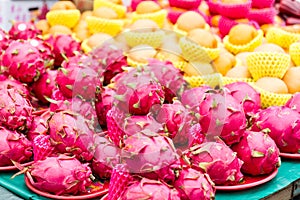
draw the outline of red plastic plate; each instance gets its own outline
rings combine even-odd
[[[278,171],[278,169],[275,169],[271,174],[262,176],[244,176],[244,181],[241,183],[237,185],[227,186],[216,186],[216,190],[229,191],[234,191],[243,190],[255,187],[256,186],[263,184],[271,180],[277,175]]]
[[[296,154],[286,153],[280,153],[280,156],[284,158],[292,159],[299,160],[300,158],[300,154]]]
[[[14,166],[4,166],[0,167],[0,171],[9,171],[18,170],[18,168],[17,167],[13,165]],[[31,163],[32,165],[34,161],[30,161],[32,162],[26,162],[28,163],[19,164],[23,167],[26,167],[31,165]]]
[[[101,197],[106,194],[108,193],[108,182],[104,183],[103,187],[100,188],[95,191],[91,192],[91,193],[79,195],[74,196],[68,195],[70,196],[58,195],[50,194],[50,193],[42,191],[34,187],[29,180],[29,179],[25,174],[25,183],[28,188],[35,193],[45,197],[53,199],[68,200],[74,200],[91,199]]]

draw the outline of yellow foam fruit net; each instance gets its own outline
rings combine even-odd
[[[292,60],[296,66],[299,66],[300,64],[300,42],[296,42],[292,44],[291,44],[289,48],[289,52]]]
[[[134,22],[141,19],[147,19],[155,21],[160,28],[162,28],[164,25],[165,20],[167,16],[167,11],[165,10],[161,10],[153,13],[137,14],[135,11],[132,15],[132,22]]]
[[[194,42],[190,40],[185,37],[182,37],[179,42],[179,44],[182,50],[182,53],[185,59],[189,61],[195,61],[210,62],[220,56],[220,49],[218,48],[208,48],[201,46]]]
[[[159,47],[162,43],[163,39],[165,35],[164,31],[158,30],[159,31],[151,32],[140,32],[130,31],[124,32],[125,37],[127,44],[131,47],[132,47],[143,44],[151,46],[155,48]]]
[[[173,27],[173,31],[177,34],[178,37],[186,36],[187,34],[187,32],[183,30],[179,29],[177,24],[176,23]],[[206,23],[204,27],[204,31],[205,30],[209,31],[210,30],[210,26]]]
[[[81,46],[81,47],[85,53],[90,53],[88,52],[92,51],[92,49],[89,45],[88,47],[87,41],[88,43],[88,39],[86,39],[82,41]]]
[[[300,39],[300,34],[289,32],[282,29],[273,27],[268,30],[266,34],[266,38],[269,43],[273,43],[278,45],[282,47],[283,48],[289,48],[289,46],[293,43],[298,42]]]
[[[101,7],[108,7],[114,10],[117,14],[119,18],[123,18],[125,16],[126,12],[126,7],[122,5],[116,4],[106,0],[94,0],[94,2],[93,9],[95,10]]]
[[[198,87],[204,85],[208,85],[214,88],[214,87],[219,86],[223,86],[223,84],[222,75],[219,73],[213,73],[215,74],[211,74],[202,76],[184,76],[184,80],[185,80],[189,83],[191,87]]]
[[[79,20],[81,15],[80,11],[76,9],[72,10],[54,10],[50,11],[46,14],[46,18],[50,26],[59,25],[63,25],[68,27],[71,28],[75,27]]]
[[[256,37],[248,43],[243,45],[235,45],[231,43],[230,43],[228,35],[224,37],[223,42],[226,49],[232,53],[236,55],[237,54],[243,52],[250,52],[254,50],[254,49],[262,44],[263,38],[263,32],[262,30],[258,30],[258,33]]]
[[[269,77],[276,77],[281,79],[284,75],[288,69],[290,65],[290,55],[284,53],[272,52],[254,52],[249,55],[248,55],[246,59],[249,71],[255,81],[259,79],[260,78],[268,76]]]
[[[249,83],[253,88],[261,94],[261,98],[262,108],[266,108],[272,106],[280,106],[285,105],[288,100],[292,97],[292,94],[280,94],[267,91],[257,86],[253,83]]]
[[[88,16],[86,19],[88,29],[92,34],[102,32],[102,33],[106,33],[113,36],[117,35],[122,29],[124,24],[124,21],[122,20],[110,19],[106,19],[92,16]]]
[[[148,65],[148,62],[146,62],[136,61],[128,57],[127,58],[127,62],[128,66],[133,67],[143,66]]]
[[[223,84],[225,85],[237,82],[245,82],[249,83],[254,82],[254,80],[249,78],[234,78],[223,76],[225,77],[222,77]]]

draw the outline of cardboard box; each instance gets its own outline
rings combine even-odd
[[[5,30],[8,31],[10,28],[12,24],[12,20],[19,21],[28,21],[32,19],[32,14],[29,10],[29,9],[34,8],[40,8],[44,5],[42,0],[22,0],[24,1],[17,0],[19,1],[13,0],[15,1],[9,0],[0,0],[0,27]],[[47,0],[46,2],[49,8],[58,0]]]

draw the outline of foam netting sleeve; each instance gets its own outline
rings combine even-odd
[[[163,39],[165,35],[164,31],[158,30],[159,31],[151,32],[140,32],[130,31],[124,32],[125,37],[127,44],[131,47],[132,47],[143,44],[146,45],[152,46],[153,48],[157,48],[160,46],[161,46]]]
[[[285,105],[288,100],[292,97],[292,94],[280,94],[267,91],[257,86],[253,83],[250,83],[250,84],[254,89],[260,93],[261,101],[262,104],[262,108],[266,108],[272,106],[280,106]]]
[[[292,44],[291,44],[289,48],[289,52],[292,60],[296,66],[299,66],[300,64],[300,42],[296,42]]]
[[[48,22],[51,26],[58,25],[62,25],[72,28],[77,24],[79,20],[81,15],[79,10],[73,9],[75,10],[57,10],[49,11],[46,16],[46,18]]]
[[[81,46],[81,47],[85,53],[90,53],[88,52],[92,51],[92,48],[88,46],[87,41],[88,43],[88,39],[86,39],[82,41]]]
[[[106,19],[92,16],[88,16],[86,19],[88,29],[92,34],[101,32],[104,33],[114,36],[118,34],[122,29],[124,24],[124,20]]]
[[[282,78],[288,69],[290,65],[290,59],[291,61],[290,55],[284,53],[270,52],[253,52],[249,55],[248,55],[246,59],[248,68],[249,71],[255,81],[263,77],[271,77]]]
[[[118,4],[116,4],[106,0],[94,0],[93,9],[95,10],[101,7],[108,7],[114,10],[117,14],[119,18],[123,18],[125,16],[126,12],[126,7]]]
[[[231,43],[230,43],[228,35],[224,37],[223,42],[225,46],[226,49],[232,53],[236,55],[237,54],[243,52],[250,52],[254,50],[254,49],[262,44],[263,38],[263,32],[262,30],[258,30],[258,33],[256,37],[248,43],[243,45],[235,45]]]
[[[220,15],[233,19],[237,19],[246,18],[251,8],[252,0],[248,0],[247,2],[241,3],[234,3],[230,4],[226,3],[222,3],[221,1],[217,1],[219,2],[217,8]]]
[[[165,10],[161,10],[153,13],[139,14],[138,15],[135,11],[132,15],[132,21],[134,22],[141,19],[147,19],[152,20],[157,23],[157,24],[161,29],[164,25],[165,20],[167,17],[167,11]]]
[[[289,48],[290,45],[294,43],[299,41],[300,39],[300,34],[296,33],[292,33],[279,28],[277,28],[273,27],[268,30],[266,34],[266,38],[269,43],[273,43],[278,45],[282,47],[283,48]]]
[[[190,40],[185,37],[181,37],[183,38],[180,38],[179,44],[182,50],[182,54],[185,59],[189,61],[195,61],[206,62],[210,62],[220,56],[220,49],[218,48],[209,48],[203,47],[194,42]]]

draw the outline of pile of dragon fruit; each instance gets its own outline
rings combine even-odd
[[[233,83],[220,88],[212,88],[208,86],[189,88],[180,71],[169,62],[150,60],[148,65],[134,68],[128,66],[123,50],[111,44],[104,44],[88,54],[82,53],[79,42],[68,35],[60,35],[46,39],[42,39],[38,30],[30,23],[16,22],[8,33],[0,29],[1,58],[0,93],[0,167],[9,166],[34,161],[32,165],[26,169],[26,175],[33,186],[42,191],[58,195],[75,195],[86,194],[96,180],[109,181],[108,199],[213,199],[216,191],[215,186],[242,184],[244,176],[256,176],[270,174],[280,166],[279,152],[292,153],[300,153],[300,94],[295,94],[285,106],[277,106],[261,109],[260,95],[249,84],[242,82]]]

